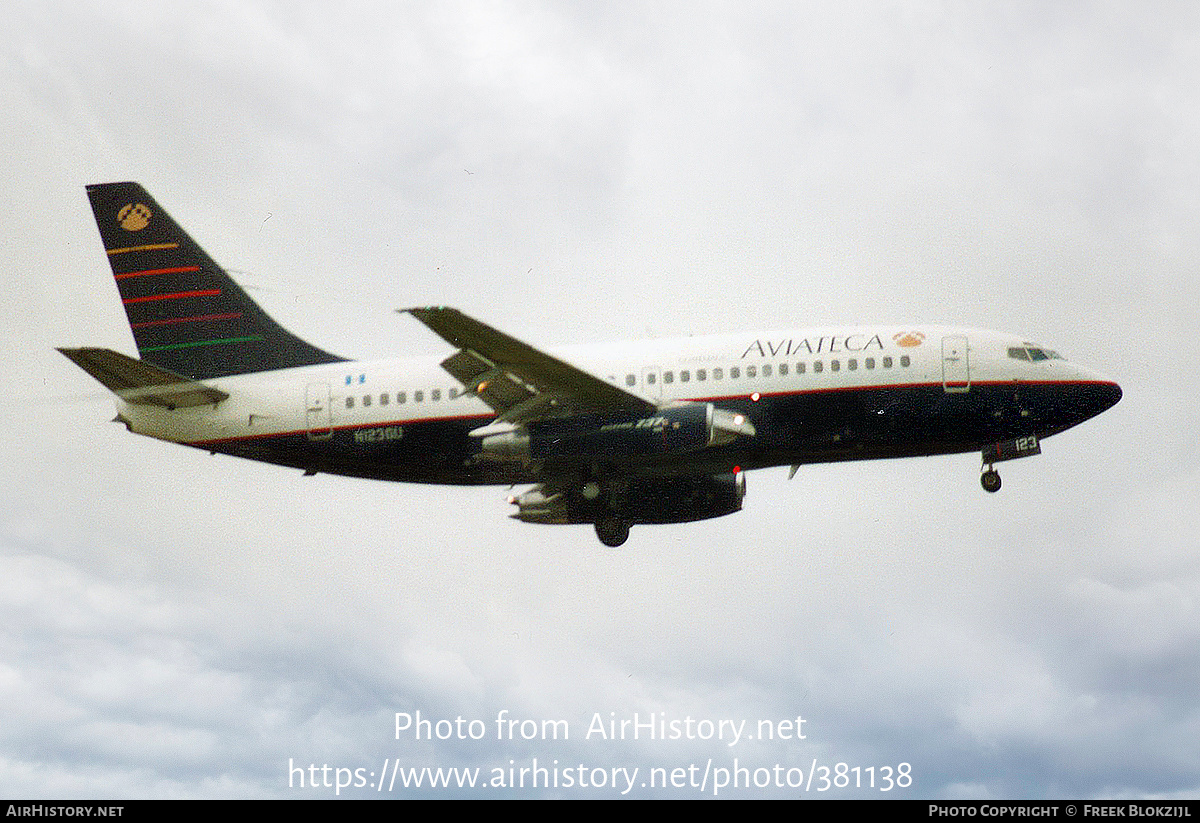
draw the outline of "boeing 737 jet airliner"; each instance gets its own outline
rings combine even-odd
[[[520,521],[551,524],[590,523],[605,546],[621,546],[634,524],[689,522],[741,510],[747,469],[807,463],[971,452],[982,453],[982,486],[991,493],[1001,487],[994,463],[1040,453],[1040,441],[1109,409],[1121,396],[1119,385],[1019,336],[966,328],[868,325],[539,349],[448,307],[404,309],[456,349],[450,357],[358,362],[325,352],[278,326],[136,182],[89,185],[88,196],[141,359],[98,347],[59,350],[118,396],[118,420],[138,434],[303,470],[398,481],[452,484],[535,484],[510,500]]]

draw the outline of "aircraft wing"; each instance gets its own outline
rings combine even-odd
[[[498,413],[498,421],[516,424],[583,413],[608,413],[625,411],[647,415],[657,409],[656,405],[558,359],[454,309],[445,307],[421,307],[400,310],[411,314],[460,351],[441,362],[441,366]]]

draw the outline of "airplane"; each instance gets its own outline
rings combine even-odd
[[[137,182],[88,185],[86,189],[140,358],[101,348],[58,349],[117,396],[118,421],[132,433],[315,473],[437,484],[533,486],[508,498],[519,521],[544,524],[592,524],[604,546],[621,546],[633,525],[679,523],[724,516],[742,509],[746,471],[771,467],[827,462],[979,452],[982,488],[993,493],[1002,485],[995,463],[1040,454],[1042,440],[1098,415],[1122,398],[1118,384],[1020,336],[969,328],[877,325],[801,329],[539,349],[448,306],[400,309],[454,347],[452,356],[356,362],[327,352],[279,327]]]

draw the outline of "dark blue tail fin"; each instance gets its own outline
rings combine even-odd
[[[345,360],[308,344],[278,325],[187,235],[138,183],[122,182],[87,186],[88,195],[141,359],[195,380]]]

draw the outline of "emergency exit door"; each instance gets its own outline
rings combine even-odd
[[[329,438],[331,434],[330,388],[328,383],[314,383],[308,383],[306,394],[306,417],[307,437],[311,440],[321,440]]]

